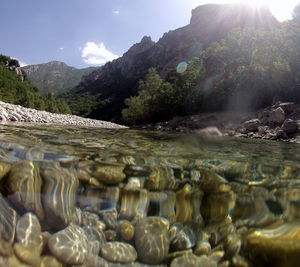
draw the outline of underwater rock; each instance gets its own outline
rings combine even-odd
[[[184,250],[189,249],[194,247],[196,243],[196,234],[194,230],[190,227],[187,225],[185,225],[177,232],[174,238],[171,242],[171,248],[173,251]],[[171,229],[173,227],[172,225]]]
[[[210,243],[206,240],[201,240],[199,241],[198,241],[194,250],[194,254],[198,256],[207,255],[209,255],[211,251],[211,247]]]
[[[135,241],[136,247],[138,254],[139,259],[143,262],[149,264],[157,264],[162,262],[167,255],[169,250],[169,234],[168,232],[170,225],[168,220],[164,218],[158,217],[148,217],[146,218],[142,218],[137,222],[135,232]]]
[[[35,166],[33,162],[29,161],[23,162],[18,162],[13,165],[10,172],[7,183],[9,194],[8,196],[15,206],[23,211],[31,211],[35,213],[41,220],[44,218],[44,211],[42,206],[41,197],[41,192],[42,180],[39,171],[39,167]]]
[[[27,213],[24,215],[18,220],[16,228],[16,236],[17,242],[18,242],[23,245],[27,248],[31,248],[32,249],[39,254],[42,252],[43,246],[43,239],[41,235],[41,226],[39,221],[37,217],[32,213]]]
[[[107,227],[111,229],[116,229],[118,224],[117,220],[118,218],[118,213],[116,208],[111,208],[113,209],[109,209],[103,210],[98,213],[103,220]]]
[[[1,193],[0,194],[0,237],[11,244],[14,240],[15,236],[15,231],[17,219],[17,215],[14,209],[10,207],[10,206],[3,197]]]
[[[205,195],[202,201],[201,212],[207,223],[221,222],[226,220],[230,215],[235,205],[235,196],[234,192],[230,191],[228,192],[224,192],[209,194]]]
[[[137,258],[137,253],[134,247],[131,245],[127,243],[117,242],[108,242],[102,247],[101,252],[102,257],[111,262],[122,263],[129,263],[134,262]]]
[[[98,163],[96,164],[95,164],[93,169],[91,175],[99,180],[99,181],[109,185],[116,185],[122,182],[126,177],[125,173],[123,172],[126,165],[114,163]]]
[[[13,255],[13,251],[12,244],[11,244],[8,242],[2,239],[0,239],[0,255],[6,257],[11,256]]]
[[[41,260],[40,267],[63,267],[62,263],[58,261],[55,257],[51,256],[50,256],[46,255],[48,256],[43,256]]]
[[[156,216],[163,217],[169,220],[170,223],[174,223],[176,220],[175,208],[176,198],[176,193],[171,191],[166,191],[162,192],[149,192],[150,206],[148,212],[150,212],[152,216]],[[157,211],[153,213],[152,208],[154,205],[154,210]],[[155,210],[156,206],[158,210]]]
[[[63,230],[58,232],[51,236],[48,242],[48,246],[52,254],[59,260],[64,263],[69,264],[79,265],[83,263],[88,253],[88,239],[86,235],[84,230],[80,227],[71,223],[68,227]]]
[[[96,241],[98,241],[100,245],[100,247],[107,242],[106,241],[106,240],[104,232],[100,228],[95,226],[90,226],[84,226],[83,229],[84,230],[89,242]]]
[[[259,230],[260,229],[256,230],[247,236],[244,241],[243,248],[243,252],[250,259],[258,264],[266,266],[283,266],[294,267],[299,266],[300,256],[300,230],[299,223],[295,222],[293,223],[286,223],[279,225]]]
[[[151,171],[150,175],[146,178],[144,187],[147,189],[152,190],[164,190],[173,189],[177,188],[177,182],[175,178],[173,169],[169,167],[165,166],[151,166]]]
[[[30,265],[31,266],[37,267],[40,266],[41,257],[39,252],[35,250],[36,249],[32,247],[28,247],[20,243],[15,243],[14,246],[14,251],[17,257],[23,262]]]
[[[11,167],[11,165],[5,162],[0,161],[0,180],[4,177],[5,177],[8,172],[10,171]]]
[[[131,222],[125,220],[125,221],[120,222],[118,228],[118,234],[120,235],[121,239],[128,242],[132,240],[134,238],[135,228]]]
[[[76,193],[79,183],[78,179],[71,170],[66,169],[55,166],[51,168],[49,167],[43,170],[42,174],[43,178],[43,197],[42,195],[43,204],[46,216],[46,221],[49,226],[60,229],[65,226],[72,222],[75,209]]]
[[[149,200],[148,191],[144,189],[140,190],[125,190],[125,188],[122,192],[121,205],[119,217],[123,219],[127,219],[131,220],[135,217],[145,217],[147,214],[149,204]]]
[[[116,241],[117,239],[117,232],[114,230],[106,230],[105,232],[104,230],[105,237],[107,241]]]
[[[176,258],[172,261],[170,266],[173,267],[183,267],[181,266],[188,267],[200,266],[207,267],[217,267],[217,263],[210,259],[206,256],[203,256],[199,257],[192,254],[187,254],[189,255],[184,255],[180,257]]]
[[[202,217],[200,211],[201,201],[202,203],[203,192],[197,188],[193,188],[191,184],[185,184],[183,188],[180,190],[176,192],[176,222],[180,222],[183,223],[193,221],[198,223],[202,223]]]

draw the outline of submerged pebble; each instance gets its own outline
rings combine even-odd
[[[127,243],[119,242],[109,242],[102,246],[101,253],[102,257],[111,262],[122,263],[129,263],[134,262],[137,258],[137,253],[134,247],[131,245]]]

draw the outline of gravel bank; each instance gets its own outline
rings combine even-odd
[[[42,123],[48,124],[67,125],[72,125],[88,127],[113,128],[127,128],[127,127],[113,123],[104,121],[90,119],[68,114],[58,114],[27,108],[17,105],[10,104],[0,101],[0,122],[11,122]]]

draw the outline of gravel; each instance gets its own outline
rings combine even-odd
[[[75,115],[63,114],[59,114],[47,112],[23,107],[19,105],[10,104],[0,101],[0,122],[20,122],[45,124],[68,125],[72,125],[88,127],[111,128],[126,128],[128,127],[109,122],[97,120],[80,117]]]

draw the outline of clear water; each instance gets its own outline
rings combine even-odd
[[[84,254],[82,261],[76,262],[88,266],[99,266],[100,262],[108,266],[144,263],[176,266],[200,263],[205,259],[218,266],[297,266],[300,258],[300,163],[300,145],[277,142],[229,138],[206,138],[193,134],[168,133],[122,129],[104,129],[52,126],[29,126],[13,125],[0,125],[0,163],[10,167],[0,180],[0,191],[6,202],[16,213],[16,223],[9,227],[4,222],[13,218],[9,215],[0,216],[0,238],[9,247],[14,247],[9,257],[19,263],[34,264],[15,248],[16,243],[22,243],[27,250],[34,251],[27,240],[35,239],[30,234],[22,239],[19,233],[31,227],[18,222],[28,211],[38,216],[41,227],[41,236],[54,235],[74,224],[83,229],[102,224],[101,232],[105,237],[95,252]],[[58,254],[51,241],[44,241],[43,249],[36,255],[39,265],[51,257],[61,263],[71,264]],[[128,259],[117,245],[111,253],[117,255],[115,260],[106,255],[107,242],[130,244],[137,253],[137,257]],[[147,218],[155,217],[161,224],[165,218],[168,225],[166,230],[156,234]],[[76,245],[65,242],[64,246],[70,255],[78,253]],[[76,181],[74,185],[63,185],[69,171]],[[139,228],[150,231],[155,242],[149,241]],[[29,183],[30,179],[37,181],[41,184],[38,189]],[[144,240],[149,246],[146,250],[138,240]],[[130,226],[128,232],[121,227],[125,222]],[[29,195],[37,195],[33,200],[29,200]],[[17,232],[7,238],[7,232]],[[165,243],[157,242],[163,238],[167,239]],[[159,253],[150,247],[159,247]],[[88,239],[88,252],[92,241]],[[110,211],[115,215],[104,215]],[[7,257],[0,249],[0,255]],[[144,255],[147,249],[150,255]],[[35,176],[36,169],[39,174]]]

